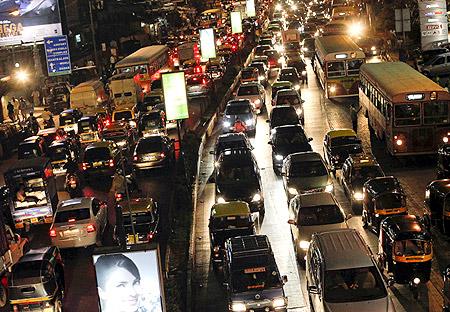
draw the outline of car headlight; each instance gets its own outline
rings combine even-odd
[[[281,161],[285,158],[281,155],[277,154],[276,156],[275,154],[275,160],[280,161]]]
[[[213,250],[216,254],[217,253],[220,251],[220,247],[218,246],[214,246]]]
[[[116,144],[120,147],[124,147],[127,143],[126,141],[118,141]]]
[[[256,202],[261,200],[261,195],[258,193],[257,193],[253,196],[252,201],[252,202]]]
[[[288,190],[289,194],[293,195],[297,195],[298,193],[298,192],[295,188],[289,187]]]
[[[231,124],[229,121],[224,121],[223,124],[223,126],[228,128],[229,126],[230,128]]]
[[[332,86],[329,86],[329,90],[331,94],[332,92],[332,94],[336,92],[336,87],[334,85],[330,85]]]
[[[302,108],[297,108],[296,111],[297,115],[300,115],[298,116],[302,115],[303,111]]]
[[[129,121],[129,125],[134,128],[135,126],[136,128],[136,122],[134,121]]]
[[[246,305],[244,303],[238,302],[232,302],[231,306],[231,310],[234,312],[245,312],[246,310]]]
[[[333,183],[326,185],[325,190],[325,192],[329,192],[329,193],[333,191],[334,187]]]
[[[413,283],[416,285],[420,284],[421,281],[420,278],[416,277],[413,279]]]
[[[278,61],[279,64],[282,64],[284,60],[283,58],[279,58]]]
[[[302,76],[306,76],[307,75],[307,71],[305,70],[303,71],[302,72]]]
[[[276,308],[283,307],[287,304],[286,303],[284,298],[280,297],[281,298],[277,298],[273,299],[272,304],[273,307]]]
[[[374,46],[372,46],[371,49],[371,51],[376,51],[376,47]]]
[[[361,192],[358,191],[353,193],[353,197],[355,200],[360,201],[364,199],[364,194]]]
[[[300,85],[295,85],[294,88],[296,91],[300,90]]]
[[[260,76],[258,77],[259,81],[264,81],[265,79],[265,77],[264,76]]]
[[[261,100],[259,99],[257,99],[253,102],[255,105],[259,105],[261,102]]]
[[[253,125],[253,119],[249,119],[245,121],[245,123],[248,127],[249,126]]]
[[[218,197],[217,199],[217,203],[225,203],[226,202],[224,198],[222,197]]]
[[[428,199],[430,198],[430,190],[426,190],[425,193],[425,198]]]
[[[305,241],[303,240],[299,242],[299,247],[304,250],[307,250],[309,247],[310,243],[309,241]]]

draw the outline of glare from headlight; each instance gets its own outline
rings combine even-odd
[[[291,187],[289,188],[288,189],[289,194],[293,195],[297,195],[298,193],[298,191],[294,188]]]
[[[286,303],[284,298],[274,298],[272,302],[272,306],[275,308],[283,307],[287,304]]]
[[[226,202],[224,198],[222,197],[218,197],[217,199],[217,203],[225,203]]]
[[[254,202],[260,201],[261,199],[261,198],[260,194],[256,193],[253,197],[252,200]]]
[[[229,121],[224,121],[223,124],[223,126],[228,128],[229,126],[230,128],[231,124]]]
[[[292,10],[297,10],[297,6],[294,4],[292,4],[291,7]]]
[[[259,81],[263,81],[266,79],[264,78],[266,77],[262,76],[257,77],[259,78]]]
[[[331,184],[326,185],[325,190],[325,192],[329,192],[329,193],[333,191],[334,187],[334,186],[331,182]]]
[[[299,242],[299,247],[304,250],[307,250],[309,247],[310,243],[309,241],[305,241],[303,240]]]
[[[303,47],[302,50],[302,51],[307,52],[308,50],[308,48],[307,47]]]
[[[277,4],[275,7],[276,10],[281,11],[282,9],[282,5],[281,4]]]
[[[305,69],[303,72],[302,70],[302,75],[305,76],[306,76],[307,72]]]
[[[375,45],[374,47],[373,45],[371,48],[372,51],[375,51],[376,49]]]
[[[300,85],[295,85],[294,88],[297,92],[300,88]]]
[[[278,60],[278,63],[281,64],[282,64],[284,60],[281,56]]]
[[[354,192],[353,194],[353,198],[358,201],[360,201],[364,199],[364,194],[361,192]]]
[[[283,156],[278,154],[279,155],[275,155],[275,159],[278,161],[281,161],[285,158]]]
[[[220,247],[219,246],[214,246],[213,251],[217,253],[218,251],[219,253]]]
[[[448,143],[449,141],[448,137],[446,136],[445,137],[444,136],[442,140],[444,143]]]
[[[332,84],[329,88],[330,93],[335,93],[336,91],[336,87],[333,85]]]
[[[122,147],[126,145],[128,143],[125,141],[118,141],[116,144],[120,147]]]
[[[302,108],[297,108],[296,111],[297,115],[300,116],[301,116],[303,111]]]
[[[420,278],[417,277],[413,279],[413,283],[416,285],[420,284],[421,281]]]
[[[232,302],[231,306],[231,310],[234,312],[245,312],[246,310],[246,305],[244,303],[238,302]]]
[[[129,125],[134,128],[135,126],[136,128],[136,122],[134,121],[129,121]]]

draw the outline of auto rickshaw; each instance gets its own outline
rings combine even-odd
[[[57,176],[61,175],[65,175],[66,173],[65,165],[69,162],[73,162],[77,163],[78,159],[78,151],[76,146],[72,143],[70,139],[59,139],[61,140],[56,140],[52,142],[52,143],[48,148],[48,157],[50,158],[53,171],[53,173]]]
[[[379,243],[379,263],[382,269],[392,274],[392,281],[399,284],[408,284],[416,300],[418,296],[418,286],[423,283],[424,284],[430,280],[430,276],[433,256],[432,249],[432,239],[431,234],[424,220],[414,215],[399,215],[385,218],[380,224]]]
[[[363,191],[363,206],[362,217],[363,227],[366,228],[370,226],[377,232],[380,224],[383,219],[389,216],[407,214],[406,201],[406,195],[397,178],[390,176],[380,177],[371,179],[364,184]]]
[[[251,235],[255,234],[255,227],[252,218],[249,206],[246,202],[240,201],[231,201],[233,202],[218,203],[212,206],[210,213],[209,226],[211,249],[211,257],[214,268],[216,268],[223,263],[225,241],[229,238],[238,236]]]
[[[80,143],[84,145],[94,142],[96,142],[100,141],[99,133],[98,128],[98,124],[97,117],[93,116],[84,116],[78,120],[78,132]]]
[[[437,179],[445,179],[450,178],[450,143],[446,143],[441,146],[438,150],[437,165]]]
[[[450,179],[442,179],[433,181],[427,185],[425,193],[425,203],[429,209],[428,214],[430,218],[431,223],[441,225],[442,230],[444,234],[449,234],[450,232]]]
[[[167,134],[166,128],[165,115],[164,111],[160,110],[155,110],[150,112],[149,112],[142,115],[139,121],[138,126],[139,136],[145,136],[155,134]]]

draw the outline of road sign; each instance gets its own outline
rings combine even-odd
[[[71,73],[71,64],[70,59],[69,46],[67,36],[63,35],[61,36],[48,37],[44,38],[44,43],[45,51],[47,62],[48,76],[55,76],[69,74]]]

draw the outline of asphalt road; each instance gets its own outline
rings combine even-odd
[[[259,233],[269,236],[281,274],[288,276],[288,282],[285,286],[285,291],[289,299],[288,311],[309,311],[305,280],[305,273],[296,262],[288,223],[287,204],[281,178],[275,175],[272,168],[271,153],[271,146],[267,144],[269,137],[269,125],[265,122],[268,114],[264,113],[258,117],[256,137],[251,140],[254,147],[254,154],[260,167],[266,211],[265,220],[257,220]],[[203,154],[200,182],[201,186],[196,217],[195,240],[196,259],[193,285],[194,293],[195,311],[227,311],[227,304],[220,274],[215,274],[210,263],[210,251],[208,225],[209,211],[215,200],[214,185],[208,179],[213,169],[213,157],[208,153],[212,149],[216,136],[222,132],[217,126],[214,136],[209,139]],[[361,138],[366,151],[372,150],[387,175],[393,175],[399,178],[407,194],[407,205],[410,213],[422,215],[424,207],[423,203],[425,187],[428,182],[435,178],[435,157],[410,157],[402,159],[396,159],[386,154],[385,149],[375,138],[371,140],[365,116],[358,114],[358,134]],[[332,102],[326,99],[311,67],[308,65],[308,84],[302,87],[302,97],[305,101],[304,105],[305,117],[305,130],[308,136],[314,138],[311,143],[313,150],[322,153],[324,135],[331,128],[351,128],[349,106],[355,99]],[[419,300],[414,299],[407,285],[394,285],[390,291],[397,311],[442,311],[442,280],[440,273],[450,260],[449,238],[442,235],[437,228],[433,228],[434,257],[431,281],[419,288]],[[356,228],[362,235],[374,253],[378,252],[377,236],[368,230],[363,229],[359,211],[353,211],[338,182],[339,172],[334,182],[336,196],[346,213],[350,213],[354,216],[349,222],[350,227]],[[271,92],[270,87],[266,90],[268,100]],[[377,57],[368,61],[379,62]],[[269,103],[267,111],[272,110]]]

